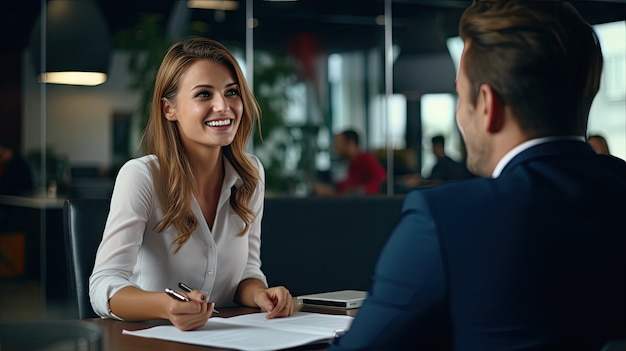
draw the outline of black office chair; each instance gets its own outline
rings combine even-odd
[[[94,266],[96,252],[101,240],[109,210],[110,199],[69,199],[64,202],[64,231],[69,270],[69,279],[73,295],[78,307],[79,319],[98,317],[91,307],[89,296],[89,278]]]

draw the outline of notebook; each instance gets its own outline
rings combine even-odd
[[[338,291],[321,293],[298,296],[298,299],[302,301],[302,304],[307,305],[331,307],[347,309],[358,308],[362,306],[363,302],[367,296],[367,291],[351,290],[342,290]]]

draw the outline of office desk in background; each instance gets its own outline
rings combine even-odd
[[[62,215],[65,198],[50,198],[42,196],[31,196],[33,197],[0,195],[0,207],[10,209],[11,213],[19,214],[10,219],[16,221],[14,225],[17,231],[24,233],[25,237],[25,263],[24,276],[29,279],[41,279],[42,297],[46,304],[62,304],[67,303],[69,287],[67,276],[67,261],[64,241]]]
[[[84,320],[97,325],[101,328],[102,334],[102,351],[150,351],[157,350],[196,351],[202,351],[225,350],[223,349],[175,342],[156,339],[146,338],[121,334],[124,329],[132,331],[144,329],[158,325],[170,324],[166,321],[127,322],[110,319],[93,318]],[[348,315],[355,316],[358,310],[357,309],[345,310],[315,307],[302,306],[300,310],[306,312]],[[239,315],[259,312],[259,309],[244,307],[235,307],[231,308],[220,308],[220,317],[231,317]],[[327,344],[317,344],[313,345],[308,345],[289,350],[305,350],[309,351],[324,350],[327,348]]]

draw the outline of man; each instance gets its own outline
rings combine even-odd
[[[401,181],[404,186],[408,188],[423,186],[437,185],[445,182],[469,178],[473,176],[467,169],[465,165],[454,160],[445,153],[445,139],[443,135],[436,135],[431,138],[432,151],[436,159],[436,163],[432,168],[429,176],[424,178],[418,173],[407,175],[403,177]]]
[[[359,136],[357,132],[353,130],[347,130],[335,136],[335,153],[342,159],[349,161],[349,164],[346,178],[337,183],[334,188],[328,185],[317,182],[313,182],[313,189],[315,194],[320,196],[343,195],[369,195],[380,194],[381,190],[381,186],[386,177],[386,172],[374,155],[364,151],[360,148],[359,141]]]
[[[429,180],[434,183],[439,183],[454,180],[468,178],[472,176],[464,165],[450,158],[445,152],[445,138],[441,135],[437,135],[431,138],[432,150],[437,160],[436,164],[432,168],[431,173],[428,179]]]
[[[626,337],[626,238],[623,219],[626,210],[626,163],[614,157],[597,155],[585,141],[589,108],[598,90],[602,67],[602,57],[597,37],[571,4],[561,1],[513,1],[476,1],[461,17],[459,31],[465,43],[456,84],[459,100],[456,117],[468,150],[468,168],[472,173],[485,177],[413,191],[407,195],[400,222],[381,253],[367,299],[346,334],[335,342],[330,350],[543,350],[600,350],[607,340]]]

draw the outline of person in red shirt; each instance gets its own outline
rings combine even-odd
[[[380,194],[382,182],[386,179],[386,172],[376,157],[370,153],[362,150],[359,145],[359,134],[353,130],[347,130],[335,136],[335,151],[339,157],[349,162],[346,178],[338,182],[334,187],[317,182],[313,182],[313,190],[316,195],[321,196],[344,195],[371,195]]]

